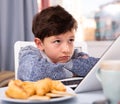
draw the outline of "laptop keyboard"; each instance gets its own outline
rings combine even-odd
[[[83,77],[71,77],[73,78],[68,78],[60,80],[63,84],[72,88],[73,89],[75,89],[79,83],[83,80]]]

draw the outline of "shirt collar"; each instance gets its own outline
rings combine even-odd
[[[48,60],[46,61],[53,63],[49,57],[42,51],[40,51],[40,52],[43,57],[44,58]]]

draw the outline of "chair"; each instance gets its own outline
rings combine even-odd
[[[31,45],[35,47],[36,47],[35,43],[32,41],[17,41],[16,43],[15,41],[14,48],[14,60],[15,74],[15,79],[17,79],[17,74],[19,63],[19,53],[20,49],[26,46]],[[87,53],[87,43],[83,41],[81,42],[75,42],[75,48],[80,49],[78,50],[86,53]]]
[[[35,43],[32,41],[17,41],[16,43],[15,41],[14,48],[14,61],[15,75],[15,79],[17,79],[17,72],[19,64],[19,53],[20,49],[26,46],[31,45],[36,47]]]

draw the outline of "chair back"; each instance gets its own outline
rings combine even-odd
[[[22,50],[20,49],[29,45],[35,46],[36,47],[35,43],[32,41],[17,41],[16,43],[15,41],[14,48],[14,61],[15,75],[15,79],[17,79],[17,74],[19,63],[19,51]]]

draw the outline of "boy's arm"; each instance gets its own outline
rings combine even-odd
[[[87,74],[97,62],[99,59],[97,58],[92,57],[88,57],[87,59],[80,58],[78,59],[74,59],[72,60],[73,66],[71,70],[72,72],[79,76],[83,76],[83,77],[87,75]]]
[[[86,75],[92,68],[97,62],[99,59],[100,58],[89,57],[89,55],[85,53],[81,52],[79,53],[75,52],[77,53],[74,53],[74,55],[72,59],[67,63],[66,63],[64,67],[69,70],[73,72],[75,75],[80,76],[84,76],[82,77],[86,76]]]
[[[72,59],[80,58],[84,58],[85,59],[89,58],[89,55],[88,54],[83,52],[79,52],[79,50],[77,49],[75,49],[73,54]]]
[[[64,76],[66,76],[64,71],[63,69],[63,65],[61,64],[56,64],[48,62],[46,59],[42,58],[41,54],[40,54],[39,50],[35,49],[37,48],[31,47],[27,47],[25,48],[20,51],[19,64],[18,74],[18,78],[22,80],[34,81],[47,77],[49,77],[53,79],[62,79],[66,77]]]

